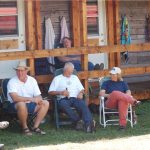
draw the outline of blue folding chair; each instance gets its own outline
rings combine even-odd
[[[9,118],[8,121],[13,122],[18,122],[18,120],[17,113],[11,110],[9,106],[10,104],[10,102],[7,98],[7,85],[9,81],[9,79],[3,79],[1,84],[2,90],[1,98],[2,108],[2,115],[6,117],[7,116]],[[35,119],[37,115],[36,113],[30,114],[29,112],[28,116],[28,120],[27,120],[29,127],[32,127],[34,122],[34,118]]]

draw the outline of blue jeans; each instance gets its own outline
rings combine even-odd
[[[32,113],[30,114],[34,113],[36,107],[36,103],[32,102],[30,103],[26,103],[26,105],[28,113]],[[8,107],[9,112],[14,113],[18,112],[17,111],[16,106],[15,107],[16,103],[10,103]]]
[[[81,62],[76,60],[77,61],[70,61],[74,64],[74,68],[78,71],[82,71],[81,64]],[[89,71],[94,70],[94,64],[92,62],[88,62],[88,69]]]
[[[71,98],[67,99],[69,98],[63,98],[59,100],[58,101],[58,106],[62,109],[63,109],[65,113],[69,116],[72,121],[72,122],[76,122],[80,120],[80,118],[78,114],[74,112],[71,108],[71,107],[75,107],[79,113],[80,115],[81,113],[82,120],[84,121],[85,125],[90,125],[93,119],[92,118],[91,111],[90,113],[89,109],[86,104],[84,100],[80,100],[76,98],[72,97]]]

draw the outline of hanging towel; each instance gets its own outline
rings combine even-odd
[[[122,18],[121,31],[121,44],[131,44],[131,42],[130,29],[129,24],[126,16],[125,16],[123,17]]]
[[[62,17],[60,25],[61,27],[61,34],[60,43],[62,43],[62,39],[65,37],[69,37],[69,35],[66,21],[65,17]]]
[[[53,49],[54,48],[55,36],[54,30],[52,25],[51,20],[49,17],[45,22],[45,49]],[[48,62],[54,65],[55,64],[54,59],[54,57],[48,57],[47,60],[48,58]],[[50,66],[50,70],[53,74],[54,70],[54,67]]]

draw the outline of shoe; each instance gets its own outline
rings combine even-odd
[[[100,70],[100,65],[99,64],[95,64],[94,69],[95,70]]]
[[[133,107],[135,107],[139,105],[140,103],[141,105],[141,101],[135,100],[133,104]]]
[[[94,119],[89,126],[88,124],[85,128],[85,132],[87,133],[91,133],[96,131],[96,123]]]
[[[0,150],[4,150],[4,144],[0,144]]]
[[[125,131],[126,127],[124,126],[119,126],[119,131]]]
[[[24,128],[23,130],[23,134],[27,136],[32,136],[32,132],[28,129],[30,128]]]
[[[99,66],[99,70],[103,70],[104,68],[104,63],[101,63]]]
[[[5,121],[1,121],[3,122],[0,122],[0,129],[4,129],[8,127],[9,126],[9,122]]]
[[[80,131],[78,130],[83,130],[84,128],[84,122],[81,120],[80,120],[76,123],[75,130]]]
[[[47,133],[43,131],[39,128],[33,128],[32,131],[37,134],[41,135],[45,135]]]

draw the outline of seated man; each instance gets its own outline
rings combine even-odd
[[[28,70],[29,72],[29,67],[27,67],[24,61],[20,61],[17,67],[15,68],[17,76],[16,76],[9,80],[7,88],[8,90],[7,96],[8,94],[8,100],[11,102],[10,107],[14,112],[17,112],[18,117],[23,130],[23,133],[26,135],[32,135],[32,133],[29,129],[27,125],[27,119],[28,113],[37,113],[37,117],[36,117],[32,131],[38,134],[45,134],[45,132],[40,129],[39,126],[41,122],[47,113],[49,106],[49,105],[48,101],[44,100],[42,100],[41,93],[38,86],[37,81],[32,77],[27,75]]]
[[[126,127],[127,122],[126,119],[127,112],[129,104],[130,104],[134,106],[140,103],[139,102],[131,96],[131,91],[130,91],[128,86],[127,83],[122,80],[121,73],[121,69],[117,67],[113,67],[111,71],[110,70],[111,79],[107,81],[104,81],[103,85],[102,83],[101,89],[99,95],[107,98],[107,101],[105,103],[106,107],[110,108],[115,109],[117,108],[119,112],[119,123],[120,127],[119,128],[120,130],[124,130]]]
[[[81,67],[81,56],[79,55],[70,55],[66,56],[62,56],[55,58],[56,62],[56,68],[61,68],[65,66],[63,65],[67,62],[71,62],[73,63],[75,68],[77,71],[81,71],[82,70]],[[66,48],[71,48],[71,39],[68,37],[64,37],[63,40],[63,47]],[[94,64],[92,62],[88,62],[88,70],[94,70]],[[57,62],[58,60],[58,64]]]
[[[95,122],[92,118],[92,116],[84,100],[83,99],[84,89],[80,81],[76,75],[73,75],[74,66],[71,62],[67,62],[64,67],[64,71],[63,74],[56,76],[53,80],[49,88],[49,94],[54,95],[59,95],[60,99],[58,101],[58,106],[63,109],[68,116],[69,116],[73,123],[74,124],[76,125],[76,129],[78,130],[78,124],[83,121],[80,121],[81,118],[71,109],[71,106],[75,107],[77,110],[77,111],[81,113],[82,119],[84,122],[85,131],[88,132],[93,132],[95,129]]]

